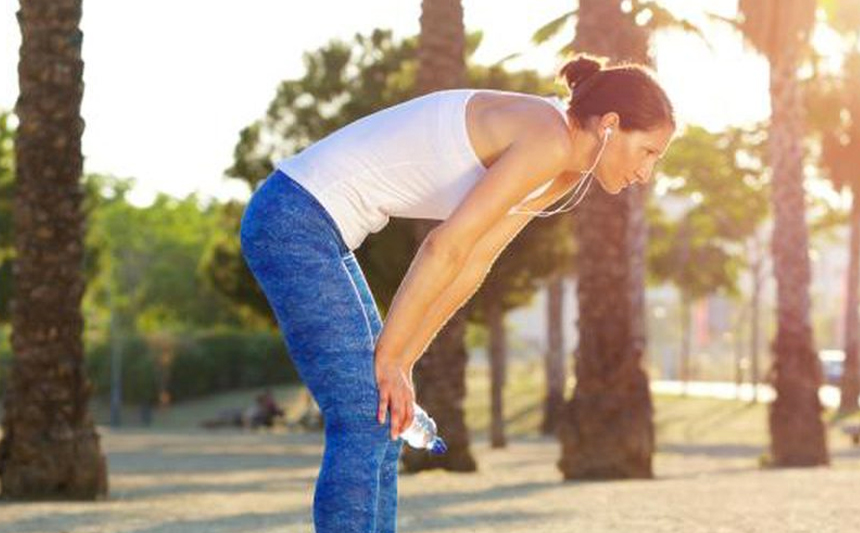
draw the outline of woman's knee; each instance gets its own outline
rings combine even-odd
[[[326,421],[324,461],[328,468],[339,471],[343,475],[349,477],[356,476],[360,477],[370,474],[376,477],[389,457],[389,434],[384,430],[378,430],[372,427],[355,427],[348,424],[333,424]]]
[[[385,423],[380,423],[376,416],[377,405],[375,401],[361,401],[347,408],[338,402],[329,405],[323,413],[327,432],[359,436],[363,438],[386,443],[390,434],[390,417],[386,417]]]

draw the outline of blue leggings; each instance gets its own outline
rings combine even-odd
[[[316,533],[392,533],[396,530],[398,460],[404,440],[390,440],[390,413],[382,425],[377,418],[379,395],[375,376],[374,347],[382,326],[377,307],[355,255],[349,250],[332,218],[311,194],[286,174],[275,170],[253,194],[243,215],[240,232],[242,253],[247,264],[266,296],[300,377],[320,407],[325,425],[325,446],[313,501],[313,516]]]

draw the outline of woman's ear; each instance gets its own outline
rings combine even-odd
[[[620,116],[614,112],[610,112],[603,115],[600,119],[599,124],[599,128],[601,132],[605,132],[607,128],[610,128],[612,132],[616,132],[619,128],[620,120]]]

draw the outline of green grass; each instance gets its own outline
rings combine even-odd
[[[655,431],[658,441],[713,443],[728,442],[750,444],[763,444],[767,442],[766,406],[762,404],[750,405],[746,402],[705,398],[694,398],[669,395],[653,395]],[[508,382],[504,392],[504,410],[506,421],[506,434],[511,437],[538,434],[543,414],[544,380],[542,361],[516,365],[510,368]],[[467,424],[474,433],[483,433],[488,430],[490,421],[490,386],[488,374],[480,369],[470,369],[467,373],[467,395],[465,406]],[[572,391],[572,380],[569,380],[565,393],[568,399]]]
[[[256,387],[202,397],[198,399],[186,401],[163,408],[154,408],[151,429],[181,429],[198,427],[202,420],[216,417],[221,410],[247,407],[253,404],[257,395],[265,391],[266,387]],[[294,411],[301,407],[299,400],[301,387],[289,385],[270,387],[276,399],[287,411],[288,420],[298,416]],[[98,399],[91,402],[91,409],[96,423],[107,425],[110,419],[109,402],[105,399]],[[123,426],[141,426],[139,407],[124,405],[121,414]]]
[[[653,394],[655,435],[657,443],[720,445],[730,444],[768,447],[769,442],[768,415],[767,404],[742,401]],[[538,435],[543,413],[544,381],[543,361],[514,364],[509,369],[508,381],[503,394],[506,436]],[[474,434],[487,433],[490,421],[490,387],[488,371],[471,367],[467,372],[466,423]],[[826,408],[822,418],[828,426],[828,442],[848,442],[840,427],[842,423],[860,422],[860,412],[843,419],[834,421],[835,411]],[[564,395],[569,399],[574,382],[569,376]]]
[[[657,443],[681,443],[755,445],[766,446],[769,441],[767,422],[767,406],[763,404],[751,404],[742,401],[660,395],[652,395]],[[542,361],[512,364],[508,369],[508,380],[503,394],[506,435],[510,438],[538,435],[543,413],[544,379]],[[209,396],[154,411],[152,429],[158,430],[196,428],[201,420],[216,416],[221,409],[250,406],[256,395],[263,391],[262,387]],[[488,371],[470,366],[467,370],[467,392],[464,404],[466,423],[474,435],[487,435],[490,423],[490,385]],[[295,420],[301,411],[300,388],[295,386],[271,387],[275,397],[286,410],[289,420]],[[840,430],[841,423],[860,422],[860,412],[832,423],[835,413],[827,409],[822,416],[828,424],[830,442],[848,439]],[[108,424],[109,410],[106,401],[93,401],[92,410],[98,424]],[[123,411],[124,426],[140,426],[139,412],[136,407],[125,407]],[[565,393],[568,398],[572,391],[572,380],[569,378]]]

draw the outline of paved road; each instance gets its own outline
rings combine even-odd
[[[753,387],[749,384],[742,384],[739,388],[734,382],[716,382],[692,381],[687,385],[688,396],[748,400],[752,399]],[[651,392],[663,394],[681,394],[684,385],[679,381],[651,380]],[[839,388],[831,385],[823,385],[819,391],[819,398],[825,406],[835,408],[839,407],[840,395]],[[757,388],[759,399],[764,402],[770,401],[776,396],[772,386],[759,384]]]

